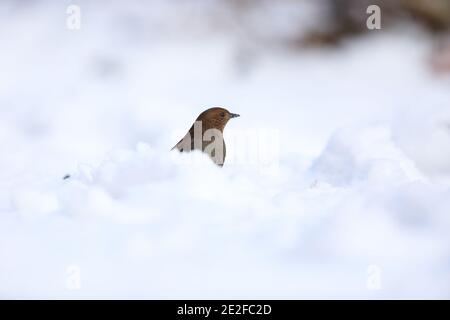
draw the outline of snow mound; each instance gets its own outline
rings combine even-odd
[[[111,3],[106,11],[102,2],[79,0],[82,29],[69,31],[66,26],[67,3],[47,0],[24,5],[23,1],[0,1],[1,71],[0,77],[0,298],[421,298],[450,298],[450,215],[450,102],[449,79],[431,74],[425,65],[433,45],[427,35],[409,25],[395,30],[379,30],[343,43],[341,47],[305,50],[296,47],[282,48],[277,39],[291,40],[298,32],[318,23],[316,2],[260,5],[252,16],[233,12],[227,1],[127,1]],[[227,126],[225,137],[229,151],[225,168],[218,168],[202,153],[181,154],[169,151],[204,108],[218,105],[226,106],[243,117]]]
[[[329,142],[326,148],[319,158],[313,165],[312,169],[314,173],[331,183],[337,185],[350,185],[359,181],[375,183],[394,183],[405,182],[425,179],[419,171],[412,160],[405,156],[402,150],[395,145],[389,128],[385,126],[371,126],[357,130],[349,128],[341,130],[334,135]]]
[[[293,161],[280,165],[281,175],[273,176],[241,167],[217,168],[205,154],[197,152],[186,154],[153,149],[148,144],[140,143],[135,150],[122,150],[112,153],[109,159],[97,167],[82,166],[69,180],[50,179],[41,185],[17,187],[11,198],[10,211],[2,213],[1,234],[4,240],[1,251],[2,294],[14,292],[32,297],[140,297],[150,298],[173,297],[309,297],[313,296],[406,297],[427,285],[427,296],[447,296],[445,280],[449,280],[447,269],[437,267],[450,258],[448,247],[450,219],[447,213],[450,208],[448,189],[428,183],[413,164],[394,144],[387,129],[377,126],[339,130],[309,170],[302,171]],[[383,290],[369,290],[366,283],[367,273],[374,268],[383,271]],[[80,272],[80,286],[76,291],[67,286],[68,270]],[[335,265],[333,270],[318,265]],[[420,276],[411,280],[411,273]],[[34,272],[26,272],[31,265]],[[286,174],[297,170],[297,175]]]

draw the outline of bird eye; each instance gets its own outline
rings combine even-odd
[[[219,115],[223,118],[225,117],[225,113],[223,112]]]

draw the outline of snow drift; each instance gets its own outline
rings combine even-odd
[[[173,23],[193,13],[156,1],[151,4],[161,10],[152,18],[136,5],[112,6],[107,12],[99,5],[80,1],[85,21],[80,32],[67,31],[63,23],[65,7],[49,1],[19,8],[7,1],[0,6],[11,13],[1,19],[2,49],[0,85],[0,297],[7,298],[448,298],[450,294],[450,190],[449,78],[436,78],[423,67],[429,44],[425,36],[402,29],[352,41],[335,50],[320,49],[297,52],[257,47],[233,33],[199,32]],[[216,105],[228,106],[243,116],[227,128],[225,134],[230,158],[222,170],[201,153],[181,154],[169,151],[204,107]],[[264,158],[264,148],[275,151]],[[61,180],[69,172],[72,178]]]

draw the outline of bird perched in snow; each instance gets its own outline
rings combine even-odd
[[[208,154],[215,163],[220,166],[224,165],[226,154],[226,147],[223,135],[223,131],[229,120],[240,116],[240,115],[232,113],[225,109],[220,107],[214,107],[202,112],[198,117],[188,132],[181,141],[176,144],[172,149],[177,149],[181,152],[188,152],[192,150],[200,150]]]

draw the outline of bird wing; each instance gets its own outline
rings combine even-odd
[[[194,136],[194,126],[192,126],[185,136],[170,150],[178,149],[181,152],[185,151],[184,148],[186,147],[185,144],[186,143],[185,140],[189,135],[189,139],[191,140],[191,145],[190,149],[186,150],[188,152],[193,149],[194,149],[194,141],[190,138]]]
[[[172,152],[174,149],[178,149],[181,152],[183,152],[183,148],[182,143],[184,139],[184,138],[180,140],[171,150]]]

